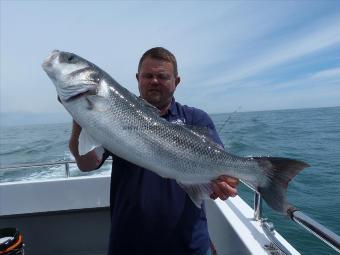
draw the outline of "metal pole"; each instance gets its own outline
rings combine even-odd
[[[256,192],[254,194],[254,219],[257,220],[261,220],[262,214],[262,198],[260,194]]]
[[[299,210],[293,207],[292,207],[287,210],[287,214],[291,217],[292,220],[296,222],[309,231],[314,235],[320,239],[331,247],[339,253],[340,253],[340,236],[339,236],[321,224],[317,222]]]
[[[69,164],[67,161],[65,164],[65,173],[67,178],[71,177],[70,176],[70,173]]]

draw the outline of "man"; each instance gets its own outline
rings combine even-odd
[[[77,123],[73,122],[73,127],[69,147],[81,170],[87,171],[99,168],[108,156],[112,156],[113,160],[112,168],[110,201],[111,209],[111,226],[110,245],[108,254],[167,254],[171,255],[190,254],[211,254],[209,234],[208,233],[204,205],[200,209],[196,207],[185,192],[178,185],[175,180],[163,178],[146,169],[140,167],[111,154],[108,150],[102,155],[98,155],[94,150],[83,156],[79,156],[78,149],[78,140],[81,128]],[[208,128],[212,139],[223,146],[218,136],[213,123],[207,114],[201,110],[179,104],[173,97],[176,88],[180,82],[177,69],[177,63],[173,54],[164,48],[158,47],[146,51],[140,60],[136,76],[141,97],[159,109],[162,117],[171,122]],[[211,195],[212,199],[220,198],[224,200],[231,196],[235,196],[238,180],[227,176],[223,176],[212,182],[213,193]]]

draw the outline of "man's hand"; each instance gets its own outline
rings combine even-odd
[[[217,180],[212,181],[212,187],[213,193],[209,196],[214,200],[219,197],[221,200],[225,200],[229,197],[235,197],[237,194],[237,186],[239,182],[239,180],[229,176],[223,175],[216,179]]]

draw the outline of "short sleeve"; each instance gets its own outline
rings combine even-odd
[[[104,163],[109,156],[112,156],[111,152],[110,152],[106,149],[104,149],[104,154],[103,152],[102,160],[98,167],[95,169],[99,169]]]

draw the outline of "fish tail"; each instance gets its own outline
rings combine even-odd
[[[290,180],[296,176],[300,171],[309,166],[310,165],[302,161],[287,158],[275,157],[253,157],[257,161],[265,176],[267,177],[265,181],[258,186],[257,189],[260,193],[268,205],[275,210],[283,213],[287,213],[287,210],[290,206],[286,198],[286,193]]]

